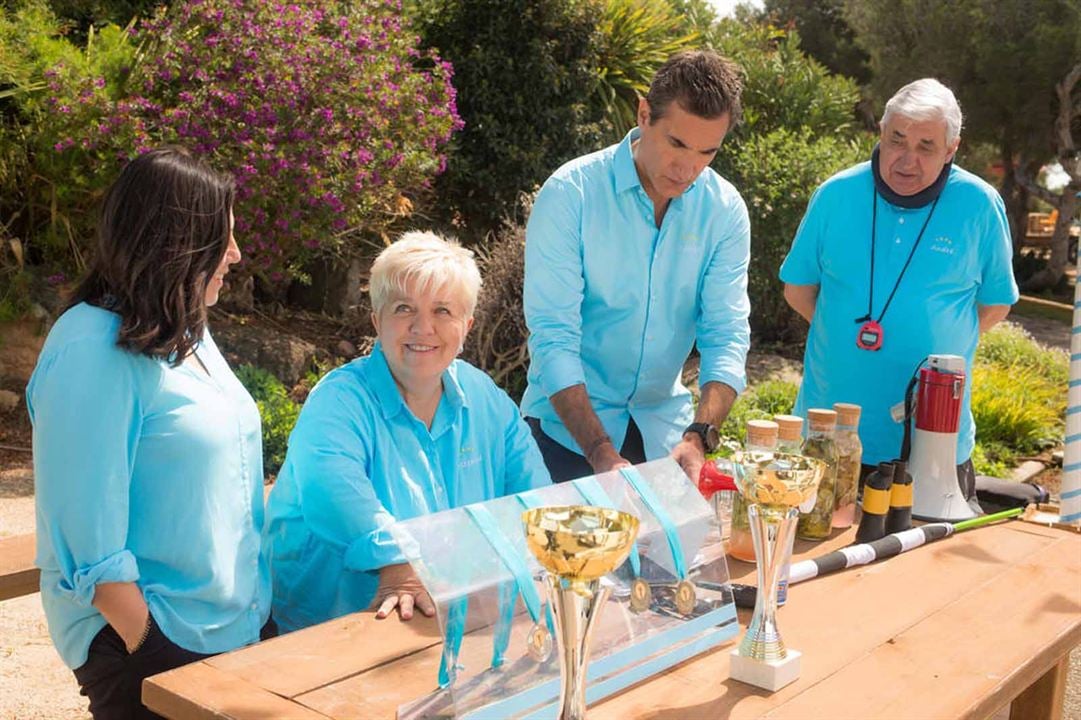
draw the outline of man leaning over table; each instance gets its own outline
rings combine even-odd
[[[815,191],[780,273],[788,303],[810,323],[796,414],[844,400],[863,406],[860,429],[865,469],[898,456],[904,428],[891,418],[890,407],[902,401],[906,386],[919,362],[932,353],[964,356],[969,379],[979,335],[1004,319],[1019,296],[1011,268],[1011,243],[1004,203],[991,185],[952,163],[960,142],[962,113],[952,92],[935,79],[921,79],[902,87],[886,104],[879,140],[870,160],[836,174]],[[959,482],[967,498],[973,498],[975,481],[971,460],[975,431],[970,405],[971,381],[965,386],[957,450]]]
[[[531,360],[522,407],[554,481],[564,481],[671,454],[691,477],[696,479],[706,453],[717,445],[717,430],[745,382],[745,359],[749,343],[747,275],[749,256],[749,221],[745,204],[734,187],[708,167],[728,131],[739,120],[741,84],[737,67],[710,51],[675,54],[658,71],[645,98],[640,100],[636,127],[618,144],[567,163],[547,180],[537,197],[527,227],[524,297]],[[700,354],[701,399],[696,410],[681,380],[681,369],[695,343]]]

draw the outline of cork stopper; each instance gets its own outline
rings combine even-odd
[[[803,418],[792,415],[775,415],[773,419],[779,427],[778,436],[780,440],[789,441],[800,441],[802,437]]]
[[[764,447],[772,447],[776,444],[778,436],[778,424],[772,421],[766,420],[751,420],[746,423],[747,443],[749,445]]]
[[[814,430],[832,430],[836,425],[838,413],[832,410],[826,409],[809,409],[807,412],[809,429]]]
[[[861,406],[856,404],[839,402],[834,404],[833,407],[837,414],[837,424],[845,426],[857,426],[859,422],[861,411]]]

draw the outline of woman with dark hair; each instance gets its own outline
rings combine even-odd
[[[96,261],[49,334],[26,392],[32,424],[37,520],[37,564],[41,569],[41,594],[52,640],[65,663],[71,667],[95,718],[157,717],[141,704],[141,682],[147,676],[253,642],[272,631],[268,566],[260,554],[260,532],[263,521],[263,485],[260,418],[254,402],[232,373],[207,330],[207,308],[216,302],[227,272],[241,257],[232,233],[233,182],[176,147],[150,151],[127,165],[104,199]]]

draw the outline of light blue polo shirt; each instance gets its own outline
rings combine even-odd
[[[864,448],[863,463],[873,464],[899,457],[904,426],[891,420],[890,407],[903,401],[906,386],[921,360],[931,354],[953,354],[965,357],[968,369],[958,441],[957,463],[968,460],[973,449],[975,432],[970,406],[972,364],[978,340],[978,305],[1012,305],[1019,297],[1011,266],[1012,250],[1005,207],[997,191],[978,177],[954,165],[926,230],[883,321],[883,348],[873,352],[856,347],[857,322],[868,310],[873,183],[869,161],[834,175],[815,191],[779,276],[787,284],[820,286],[804,357],[804,374],[795,412],[805,416],[807,408],[830,407],[837,401],[862,405],[859,433]],[[897,208],[878,195],[873,316],[877,319],[931,208]]]
[[[684,193],[671,201],[659,230],[655,225],[653,204],[643,189],[634,165],[631,144],[640,134],[635,128],[619,144],[569,162],[550,176],[537,196],[528,222],[525,258],[524,311],[530,332],[528,384],[521,404],[524,415],[540,418],[543,431],[567,448],[582,453],[547,399],[555,393],[584,381],[595,413],[618,449],[632,416],[642,433],[647,459],[662,457],[678,442],[693,417],[691,396],[680,380],[683,365],[696,342],[701,359],[699,382],[720,381],[741,392],[745,385],[745,361],[749,343],[747,280],[750,234],[747,208],[735,188],[707,167]]]
[[[74,669],[85,663],[90,643],[107,622],[92,603],[98,583],[136,582],[163,634],[178,646],[203,654],[224,652],[256,641],[270,611],[270,582],[268,564],[259,555],[263,519],[263,485],[260,417],[255,403],[230,370],[207,331],[196,352],[210,376],[187,364],[172,368],[167,362],[128,352],[116,346],[120,316],[88,304],[78,304],[63,314],[51,329],[25,393],[33,431],[38,566],[41,570],[41,595],[51,637],[65,664]]]
[[[443,393],[430,430],[406,407],[378,343],[369,354],[331,372],[312,391],[291,434],[286,459],[268,501],[264,550],[270,559],[274,586],[274,618],[283,630],[291,631],[369,607],[376,593],[380,567],[405,562],[388,528],[395,522],[550,484],[550,478],[531,434],[513,401],[482,371],[458,359],[443,373]]]

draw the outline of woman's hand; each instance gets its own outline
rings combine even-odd
[[[129,654],[136,652],[145,640],[150,621],[149,610],[140,589],[135,583],[101,583],[96,588],[93,604],[102,614],[124,642]]]
[[[404,621],[409,620],[413,617],[414,607],[430,618],[435,615],[435,607],[431,598],[418,579],[408,563],[384,566],[380,571],[379,585],[371,607],[377,608],[376,619],[382,619],[388,616],[396,606],[399,610],[400,619]]]

